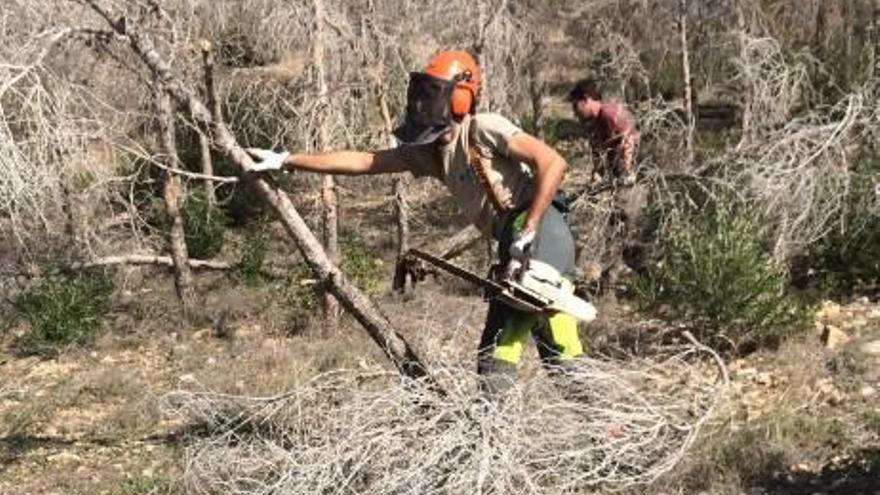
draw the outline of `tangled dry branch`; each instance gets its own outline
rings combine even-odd
[[[863,131],[876,125],[876,116],[868,91],[849,95],[833,108],[820,112],[811,112],[789,120],[785,125],[763,132],[760,139],[723,157],[731,183],[747,186],[743,191],[748,201],[754,201],[775,226],[774,256],[780,261],[784,261],[826,235],[843,209],[852,178],[852,163],[856,161],[859,148],[867,142]]]
[[[193,439],[184,480],[188,492],[242,494],[355,493],[387,494],[408,493],[564,493],[599,486],[612,490],[650,483],[671,469],[686,452],[722,397],[727,380],[723,362],[699,359],[712,351],[696,344],[671,348],[651,358],[609,359],[582,359],[575,368],[521,380],[503,401],[487,401],[476,388],[477,376],[460,369],[445,369],[436,373],[449,395],[440,397],[423,384],[385,371],[338,372],[321,376],[288,393],[264,399],[179,391],[165,397],[165,410],[173,415],[209,428],[209,436]]]

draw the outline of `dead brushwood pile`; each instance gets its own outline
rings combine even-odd
[[[598,488],[617,490],[650,483],[669,471],[682,459],[723,397],[727,382],[726,368],[705,347],[690,344],[653,352],[653,357],[627,360],[583,359],[574,371],[537,375],[518,383],[504,399],[490,400],[476,389],[477,377],[469,371],[451,368],[438,370],[435,376],[447,393],[438,395],[425,380],[409,380],[387,371],[364,369],[328,373],[282,395],[262,398],[227,396],[208,392],[176,391],[164,397],[166,414],[186,421],[205,435],[196,436],[188,449],[184,485],[193,493],[261,494],[342,493],[398,494],[511,493],[544,494],[576,492]]]

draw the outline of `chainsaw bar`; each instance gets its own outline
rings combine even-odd
[[[550,301],[524,291],[518,287],[502,284],[481,276],[451,263],[446,260],[417,249],[411,249],[405,254],[429,263],[438,268],[478,286],[484,289],[490,299],[497,299],[514,308],[535,313],[543,313],[549,309]]]

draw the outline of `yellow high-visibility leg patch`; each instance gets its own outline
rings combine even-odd
[[[522,355],[525,341],[536,321],[535,316],[520,312],[515,312],[505,322],[504,326],[497,339],[495,348],[493,352],[493,358],[497,360],[506,362],[514,365],[518,364]]]
[[[578,327],[576,319],[566,313],[557,313],[549,319],[549,324],[552,337],[554,343],[560,350],[560,360],[570,360],[583,354],[583,347],[578,334]]]

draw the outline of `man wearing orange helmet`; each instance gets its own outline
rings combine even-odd
[[[560,275],[559,282],[568,293],[574,290],[568,279],[574,269],[574,243],[557,193],[568,164],[556,151],[498,114],[476,112],[481,86],[481,71],[473,57],[464,51],[445,51],[433,56],[424,72],[411,72],[404,123],[393,132],[402,146],[370,152],[343,151],[308,155],[256,150],[248,150],[259,161],[253,171],[294,169],[333,174],[369,174],[409,172],[418,177],[432,177],[442,181],[474,224],[499,242],[499,258],[508,273],[533,260],[549,265]],[[494,299],[490,304],[478,354],[478,371],[487,377],[483,384],[490,390],[501,391],[512,382],[528,335],[533,334],[543,361],[549,364],[565,364],[583,353],[576,320],[568,314],[556,313],[548,318],[516,310]]]

